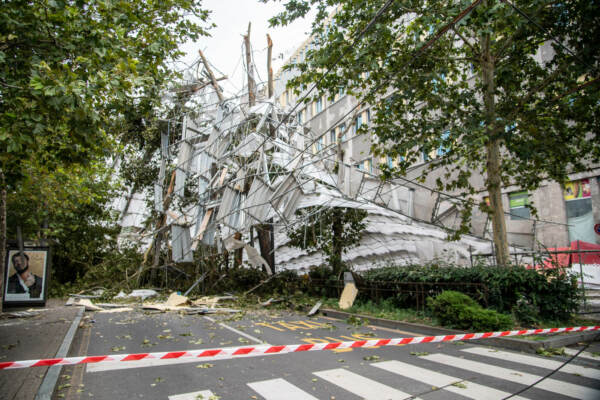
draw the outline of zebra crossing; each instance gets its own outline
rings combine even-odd
[[[437,353],[418,356],[421,366],[396,360],[389,360],[370,363],[367,368],[371,370],[413,382],[424,384],[431,388],[430,392],[441,392],[442,398],[503,399],[512,394],[497,387],[510,387],[513,393],[525,385],[531,385],[543,377],[546,373],[539,375],[523,371],[521,367],[509,368],[493,364],[499,360],[507,364],[538,368],[549,372],[559,367],[562,361],[478,346],[462,349],[459,356]],[[427,398],[427,391],[419,393],[407,393],[401,384],[394,387],[354,372],[350,367],[314,371],[311,378],[314,383],[317,379],[342,389],[357,398],[371,400],[398,400]],[[561,369],[560,373],[537,383],[535,387],[566,398],[585,399],[600,399],[600,369],[573,364],[568,364]],[[308,400],[329,399],[329,396],[323,397],[309,383],[304,387],[299,387],[282,378],[277,378],[246,383],[255,397],[267,400]],[[441,369],[448,372],[450,366],[459,375],[482,375],[487,377],[486,382],[496,381],[504,383],[494,387],[440,372]],[[182,400],[218,398],[211,390],[204,390],[198,392],[169,396],[169,400]],[[532,399],[539,398],[539,392],[529,391],[511,399]],[[577,384],[567,381],[564,374],[580,377],[569,381],[578,380],[585,383]],[[426,368],[423,364],[431,366]]]
[[[600,363],[600,354],[583,351],[578,356],[578,358],[581,358],[594,361]],[[574,355],[578,353],[579,349],[565,348],[564,350],[566,354],[570,356]]]

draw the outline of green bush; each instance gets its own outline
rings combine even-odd
[[[429,305],[435,317],[439,320],[442,325],[457,329],[481,331],[490,331],[510,329],[513,325],[513,321],[509,315],[502,314],[492,310],[487,310],[481,307],[478,303],[468,296],[462,293],[454,291],[445,291],[434,298],[429,298]]]
[[[455,290],[469,295],[479,303],[503,313],[513,313],[524,316],[529,322],[537,320],[556,320],[567,321],[578,308],[580,293],[577,286],[576,278],[559,269],[540,271],[526,269],[522,267],[501,267],[475,266],[470,268],[432,264],[424,266],[391,266],[365,271],[362,275],[366,287],[377,286],[379,298],[392,298],[397,307],[404,308],[414,305],[415,297],[409,290],[410,286],[402,286],[409,282],[420,284],[428,297],[433,297],[445,290]],[[530,307],[514,310],[519,301],[525,301]]]

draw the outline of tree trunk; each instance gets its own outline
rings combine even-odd
[[[216,92],[220,102],[224,102],[224,97],[219,86],[215,77],[202,51],[200,50],[199,49],[199,54],[201,58],[204,65],[206,71],[209,76],[211,83],[214,88]]]
[[[162,244],[163,232],[159,231],[154,242],[154,254],[151,273],[150,279],[153,284],[156,277],[160,262],[160,256]],[[165,269],[166,271],[166,266]]]
[[[493,231],[493,238],[498,265],[505,266],[509,264],[509,249],[508,245],[504,212],[502,200],[500,169],[500,147],[499,140],[490,140],[486,147],[487,149],[487,180],[486,184],[489,195],[492,212],[491,216]]]
[[[271,218],[266,224],[258,225],[256,227],[257,235],[260,247],[261,255],[269,265],[273,273],[275,273],[275,263],[273,247],[274,248],[273,226],[272,224],[273,220]]]
[[[234,267],[236,268],[241,266],[242,265],[243,255],[243,246],[242,248],[236,249],[234,252]],[[237,240],[242,240],[242,234],[239,232],[235,232],[233,237]]]
[[[255,84],[253,74],[253,68],[251,51],[250,38],[251,25],[249,22],[247,35],[244,35],[246,62],[248,82],[248,93],[249,107],[255,106]]]
[[[482,36],[482,56],[481,63],[482,71],[483,95],[486,118],[485,123],[486,134],[488,141],[486,145],[487,169],[486,187],[489,194],[491,209],[491,215],[493,230],[493,240],[498,264],[504,266],[509,265],[509,251],[501,190],[502,186],[501,173],[501,141],[498,137],[498,127],[496,122],[495,107],[495,82],[494,78],[495,68],[495,61],[491,53],[490,41],[490,35],[486,34]]]
[[[6,236],[7,232],[6,219],[7,192],[6,187],[5,178],[2,170],[0,168],[0,293],[0,314],[3,310],[4,292],[4,276],[7,265],[5,265],[6,253]]]

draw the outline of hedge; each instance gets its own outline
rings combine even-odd
[[[511,313],[521,322],[531,324],[541,320],[567,321],[579,306],[580,294],[577,285],[577,278],[558,269],[542,271],[529,270],[522,267],[500,267],[476,266],[468,268],[455,266],[431,264],[423,266],[392,266],[373,269],[356,274],[360,300],[377,302],[382,300],[391,301],[397,308],[425,308],[425,298],[434,297],[444,291],[452,290],[467,294],[483,306],[491,308],[501,313]],[[298,291],[311,295],[329,297],[338,297],[344,284],[340,277],[334,275],[330,268],[323,266],[310,270],[308,275],[299,276],[293,271],[285,271],[278,274],[266,283],[255,290],[254,294],[293,294]],[[256,269],[239,268],[228,271],[227,277],[211,288],[216,293],[234,290],[244,291],[258,284],[268,277],[261,271]],[[418,296],[411,290],[419,286]]]
[[[430,297],[448,289],[449,285],[456,285],[451,288],[457,291],[466,292],[481,304],[492,308],[502,313],[527,310],[531,313],[537,313],[536,318],[546,320],[568,320],[573,312],[578,309],[580,297],[576,276],[570,275],[559,269],[554,269],[541,271],[531,270],[518,266],[504,267],[475,266],[470,268],[436,265],[423,266],[393,266],[370,270],[361,274],[365,286],[381,286],[384,281],[389,287],[393,287],[395,282],[426,282]],[[392,292],[387,295],[397,299],[397,306],[403,306],[404,297]],[[464,284],[482,284],[478,286],[470,286]],[[467,289],[463,291],[460,287]]]

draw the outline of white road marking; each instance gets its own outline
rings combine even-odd
[[[423,359],[447,365],[452,367],[471,371],[479,374],[486,375],[525,385],[531,385],[537,381],[542,377],[533,374],[496,366],[485,363],[478,362],[443,354],[431,354],[433,355],[424,356]],[[595,400],[600,399],[600,390],[573,384],[550,378],[546,378],[534,387],[582,400]]]
[[[455,393],[468,398],[492,400],[495,399],[501,400],[510,395],[509,393],[489,387],[471,382],[423,368],[418,367],[414,365],[393,360],[383,362],[373,363],[370,365],[378,368],[433,386]],[[523,400],[523,397],[514,397],[515,400]]]
[[[600,355],[596,355],[593,353],[585,351],[584,351],[578,355],[577,358],[583,358],[590,359],[595,361],[600,362]],[[565,353],[570,356],[574,355],[579,351],[578,349],[568,348],[564,348]]]
[[[209,390],[203,390],[205,391],[201,391],[186,393],[184,394],[172,395],[168,397],[168,400],[208,400],[215,397],[213,393]]]
[[[318,399],[294,385],[284,379],[278,378],[279,379],[274,379],[248,383],[248,386],[267,400],[318,400]]]
[[[126,369],[150,367],[185,364],[186,363],[198,363],[230,359],[234,357],[226,355],[228,356],[221,356],[197,358],[164,359],[151,359],[129,362],[116,361],[114,362],[109,361],[105,362],[86,364],[86,373],[99,372],[114,370],[121,370]],[[248,339],[260,344],[268,344],[253,336],[222,323],[217,324],[220,326]],[[248,354],[250,355],[235,356],[235,358],[257,357],[257,355]],[[204,318],[213,323],[218,323],[212,318],[205,316]]]
[[[339,368],[325,371],[313,372],[313,374],[342,388],[366,400],[401,400],[412,397],[411,395],[349,371],[345,369]]]
[[[269,344],[253,336],[232,327],[223,323],[218,323],[219,324],[218,325],[235,333],[246,338],[255,342],[255,343],[268,345]],[[214,323],[217,323],[213,318],[204,315],[204,319],[206,319]]]
[[[538,367],[553,370],[561,366],[564,362],[528,355],[504,351],[500,351],[482,347],[474,347],[461,350],[470,353],[504,360]],[[568,364],[560,369],[560,372],[571,373],[594,379],[600,379],[600,370],[571,364]]]

